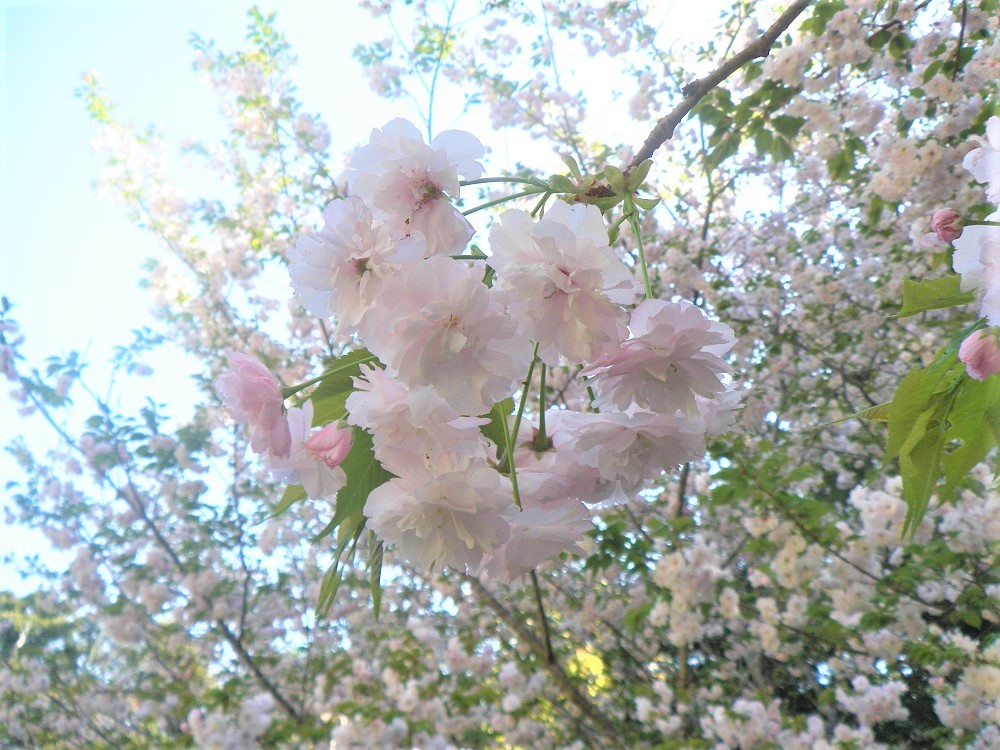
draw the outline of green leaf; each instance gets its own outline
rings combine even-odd
[[[509,397],[494,405],[489,414],[490,423],[480,426],[481,433],[501,450],[504,444],[504,436],[503,425],[505,420],[513,413],[514,407],[514,399]]]
[[[313,425],[322,426],[344,418],[346,414],[345,401],[354,389],[352,378],[360,375],[360,366],[367,363],[380,364],[375,356],[366,349],[359,349],[345,354],[331,361],[326,370],[320,377],[320,383],[311,393],[309,398],[313,403],[314,410]]]
[[[333,519],[329,523],[312,541],[317,542],[328,536],[340,525],[348,522],[363,525],[364,521],[363,508],[370,492],[393,477],[391,473],[385,470],[375,456],[371,436],[366,430],[354,426],[352,448],[341,466],[347,476],[347,481],[337,494]]]
[[[343,578],[343,566],[353,558],[356,549],[357,541],[363,530],[363,523],[350,534],[348,529],[342,528],[339,535],[339,541],[335,550],[333,563],[322,580],[316,607],[317,616],[322,616],[326,614],[335,599],[338,590]]]
[[[782,137],[775,137],[772,142],[770,152],[775,162],[782,162],[790,160],[794,154],[792,147],[788,140]]]
[[[632,199],[635,205],[644,210],[651,210],[660,202],[660,198],[641,198],[636,196]]]
[[[552,175],[548,181],[552,190],[557,193],[565,193],[572,194],[576,192],[576,187],[570,179],[564,175]]]
[[[921,414],[927,410],[929,403],[957,362],[957,358],[953,356],[941,364],[948,366],[917,369],[907,374],[896,390],[888,412],[888,427],[889,431],[886,455],[886,463],[898,454],[901,448],[914,429]]]
[[[835,420],[815,426],[810,430],[819,430],[852,419],[861,419],[871,421],[888,422],[891,408],[891,402],[887,402],[872,406],[850,415],[845,416]]]
[[[904,536],[909,532],[915,531],[926,512],[932,491],[940,472],[940,466],[944,443],[944,416],[950,407],[950,402],[921,413],[914,428],[900,452],[900,473],[903,485],[903,498],[907,504],[907,511],[902,530]]]
[[[583,176],[579,166],[575,159],[570,154],[560,156],[562,160],[570,170],[571,174],[578,180],[582,180]]]
[[[981,382],[970,379],[964,381],[948,416],[950,427],[945,435],[946,441],[958,441],[962,444],[943,457],[942,464],[946,481],[940,496],[942,500],[949,499],[974,466],[981,462],[998,440],[995,430],[1000,412],[1000,378],[988,378]]]
[[[773,134],[767,130],[761,130],[754,138],[755,147],[758,155],[763,156],[769,152],[773,139]]]
[[[872,421],[889,422],[889,415],[891,407],[891,402],[887,402],[872,406],[840,420],[837,422],[849,419],[860,419]]]
[[[284,491],[278,503],[271,514],[271,518],[278,517],[287,511],[293,504],[306,498],[306,494],[303,488],[298,485],[288,485]]]
[[[960,277],[957,273],[936,279],[915,280],[906,278],[903,282],[903,305],[896,317],[905,317],[928,310],[945,308],[972,302],[975,298],[973,293],[960,291]]]
[[[776,131],[789,139],[793,139],[797,136],[805,121],[803,118],[786,115],[779,115],[771,119],[771,124]]]

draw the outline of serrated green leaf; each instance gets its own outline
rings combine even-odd
[[[891,408],[891,402],[887,402],[872,406],[850,415],[845,416],[830,422],[824,423],[809,429],[814,430],[818,430],[853,419],[861,419],[871,421],[888,422]]]
[[[754,138],[754,144],[758,155],[762,156],[768,153],[773,140],[773,134],[767,130],[760,130]]]
[[[806,119],[787,115],[779,115],[772,118],[770,122],[775,131],[776,131],[790,140],[796,137],[804,124]]]
[[[338,543],[335,549],[333,562],[322,581],[316,607],[317,616],[322,616],[327,613],[335,598],[343,578],[343,568],[353,557],[356,550],[358,540],[364,529],[364,517],[353,529],[346,524],[341,527],[338,533]]]
[[[929,504],[930,497],[941,473],[941,467],[948,416],[955,401],[956,389],[933,395],[930,407],[921,413],[899,451],[900,473],[903,485],[903,497],[907,505],[907,512],[902,531],[903,535],[914,532],[925,514]]]
[[[315,543],[330,535],[338,526],[347,522],[364,523],[363,508],[370,492],[393,477],[391,473],[385,470],[375,456],[371,436],[367,431],[355,426],[352,433],[353,439],[351,450],[341,465],[347,477],[347,481],[337,494],[334,515],[332,519],[313,541]]]
[[[904,279],[902,292],[903,300],[902,308],[895,317],[905,317],[925,311],[950,307],[970,303],[976,298],[973,293],[960,291],[960,277],[957,273],[936,279],[926,279],[918,280]]]
[[[907,374],[896,390],[888,411],[888,426],[889,432],[886,453],[886,463],[899,454],[900,449],[910,436],[919,418],[928,408],[929,403],[942,383],[949,374],[951,367],[957,360],[953,357],[947,367],[931,367],[914,370]]]
[[[964,381],[954,401],[954,405],[948,415],[950,426],[945,435],[947,442],[958,441],[962,444],[954,448],[941,459],[946,482],[940,494],[941,501],[950,498],[971,469],[983,460],[988,452],[997,442],[997,418],[1000,414],[1000,378],[988,378],[981,382],[970,379]]]
[[[278,517],[287,511],[293,504],[306,498],[306,492],[300,485],[288,485],[285,489],[278,503],[272,512],[271,518]]]
[[[775,162],[782,162],[790,160],[793,156],[794,152],[790,143],[785,137],[775,137],[771,145],[770,152]]]
[[[860,411],[843,419],[860,419],[872,421],[889,422],[889,415],[891,406],[891,402],[884,403],[875,405]]]
[[[327,570],[321,582],[321,586],[316,605],[316,610],[317,616],[322,616],[327,613],[335,597],[342,578],[341,570],[338,565],[333,565]]]

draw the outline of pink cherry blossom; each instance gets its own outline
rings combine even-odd
[[[460,251],[474,234],[472,226],[447,200],[459,196],[459,177],[476,180],[482,173],[482,166],[477,160],[484,155],[485,149],[475,137],[464,131],[450,130],[439,133],[428,147],[412,122],[396,119],[373,131],[369,144],[358,149],[352,158],[348,176],[349,193],[360,197],[402,237],[420,231],[427,239],[427,254],[452,254]]]
[[[979,330],[967,337],[962,343],[959,349],[958,359],[965,363],[967,372],[970,377],[982,381],[1000,371],[1000,343],[995,330]]]
[[[459,459],[485,459],[493,450],[478,428],[490,420],[474,417],[463,417],[428,386],[408,389],[381,369],[370,366],[361,368],[362,377],[354,379],[356,390],[347,398],[348,422],[371,430],[376,456],[389,471],[402,475],[412,455],[421,456],[426,468],[442,471],[443,462]]]
[[[961,215],[953,209],[948,208],[937,211],[933,216],[931,224],[934,235],[943,243],[951,243],[961,235],[962,231]]]
[[[290,429],[291,445],[289,453],[286,457],[267,456],[265,462],[275,478],[288,483],[301,485],[309,498],[333,497],[346,482],[346,475],[340,465],[350,451],[352,443],[352,435],[349,429],[338,428],[335,423],[328,425],[315,433],[311,433],[311,425],[314,413],[312,401],[306,401],[302,408],[294,407],[287,410],[287,421]]]
[[[598,487],[602,480],[597,470],[580,462],[579,455],[565,435],[574,429],[569,425],[577,412],[558,408],[549,408],[546,413],[546,431],[548,448],[538,452],[532,442],[537,428],[537,416],[528,423],[530,430],[522,424],[521,430],[522,436],[515,451],[515,465],[523,507],[528,508],[543,506],[551,501],[564,498],[578,498],[587,502],[598,502],[604,498],[598,495]]]
[[[696,459],[705,453],[704,424],[700,419],[687,419],[678,414],[673,415],[630,409],[628,413],[618,412],[587,413],[571,412],[564,414],[564,429],[552,438],[578,453],[580,462],[597,470],[603,482],[597,494],[606,502],[616,503],[625,501],[639,489],[646,479],[658,475],[662,471]]]
[[[216,381],[216,388],[233,418],[239,422],[247,423],[250,428],[252,449],[259,454],[267,453],[279,457],[288,457],[291,446],[289,427],[284,410],[282,393],[278,382],[267,368],[257,359],[227,348],[224,352],[232,368],[218,377]]]
[[[592,380],[599,393],[597,404],[602,407],[613,405],[622,411],[632,404],[663,413],[683,410],[690,414],[697,414],[696,396],[712,399],[726,390],[721,378],[731,370],[723,358],[735,342],[732,330],[724,324],[712,321],[697,307],[685,301],[673,302],[652,299],[644,301],[633,310],[629,325],[633,335],[616,350],[600,358],[584,371]]]
[[[288,252],[289,272],[294,289],[306,310],[322,318],[336,316],[340,332],[349,333],[356,329],[363,316],[379,295],[384,278],[397,270],[399,261],[424,256],[423,236],[418,234],[397,243],[390,229],[373,219],[371,212],[358,197],[333,200],[324,211],[325,228],[318,233],[302,233],[296,240],[295,246]]]
[[[574,362],[586,362],[614,347],[626,335],[624,306],[634,303],[640,287],[630,271],[617,257],[607,243],[607,230],[600,211],[596,206],[556,202],[537,223],[525,211],[507,210],[490,230],[491,262],[498,274],[497,287],[513,292],[518,301],[518,312],[527,317],[529,335],[540,344],[539,358],[550,365],[557,366],[561,355]]]
[[[543,562],[557,558],[563,551],[582,555],[582,550],[577,544],[586,532],[593,529],[591,513],[581,501],[571,498],[563,498],[538,507],[527,508],[514,514],[511,523],[510,537],[506,543],[495,552],[485,566],[487,571],[508,583],[524,576]]]
[[[339,426],[335,422],[327,425],[314,434],[305,441],[306,454],[324,462],[328,468],[336,468],[341,464],[350,452],[353,442],[352,431]]]
[[[389,372],[409,387],[432,386],[443,399],[462,415],[479,415],[510,394],[525,374],[531,357],[531,345],[506,310],[509,298],[504,292],[487,288],[481,281],[483,271],[441,256],[408,264],[402,272],[386,281],[380,305],[370,311],[363,330],[368,348],[387,364]]]

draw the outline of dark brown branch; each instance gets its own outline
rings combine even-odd
[[[463,575],[478,597],[493,611],[542,662],[546,670],[556,684],[582,714],[590,720],[610,744],[614,748],[624,748],[621,730],[606,716],[582,693],[577,685],[557,661],[549,659],[545,644],[513,613],[498,600],[473,576]]]
[[[295,722],[300,723],[303,718],[299,712],[281,692],[268,676],[264,674],[251,654],[247,651],[242,642],[223,620],[219,619],[215,622],[216,627],[233,649],[237,656],[252,673],[259,683],[275,700],[282,708]]]
[[[532,582],[535,600],[541,623],[543,635],[543,639],[546,651],[546,660],[552,663],[556,661],[552,645],[549,625],[542,598],[540,584],[535,570],[531,570],[530,575]]]
[[[630,163],[626,168],[626,172],[633,170],[644,161],[650,158],[661,145],[672,137],[677,126],[709,92],[742,67],[754,59],[767,57],[775,41],[806,8],[810,4],[810,0],[797,0],[758,38],[738,53],[727,60],[708,76],[694,81],[684,87],[682,91],[684,98],[672,111],[660,119]]]
[[[955,52],[954,63],[954,69],[951,76],[951,81],[955,81],[959,73],[961,61],[961,54],[964,42],[964,38],[966,29],[968,8],[967,0],[963,0],[959,35]]]

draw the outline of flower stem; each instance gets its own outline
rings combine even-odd
[[[512,183],[532,185],[537,187],[548,188],[548,184],[536,178],[525,178],[510,176],[503,177],[488,177],[470,180],[464,180],[459,182],[460,186],[467,186],[494,183]]]
[[[539,345],[540,344],[536,343],[534,349],[531,362],[529,366],[528,373],[523,386],[521,397],[513,428],[513,438],[516,444],[516,442],[526,403],[528,390],[529,390],[535,365],[538,360],[537,356]],[[512,469],[514,464],[511,464]]]
[[[546,402],[546,364],[541,361],[540,366],[539,405],[539,425],[535,440],[534,446],[536,451],[544,451],[547,447],[547,442],[545,422]]]
[[[544,215],[544,207],[547,201],[552,195],[553,193],[547,190],[529,214],[534,218],[541,211]]]
[[[628,221],[636,242],[643,279],[646,299],[652,299],[653,297],[643,245],[640,226],[639,225],[638,213],[633,209],[628,215]]]
[[[540,187],[536,187],[533,189],[524,191],[489,201],[462,212],[463,216],[467,216],[471,214],[509,201],[528,196],[537,194],[546,190]]]
[[[527,394],[531,381],[537,359],[538,346],[536,342],[522,392],[520,402],[512,430],[508,427],[506,419],[501,419],[508,469],[511,480],[514,501],[518,508],[522,508],[517,480],[514,451],[521,421],[523,416]]]
[[[371,362],[376,361],[377,357],[371,353],[368,357],[353,361],[339,367],[335,364],[329,369],[317,376],[302,383],[282,388],[282,395],[285,400],[299,392],[310,386],[318,383],[330,376],[357,366]]]

